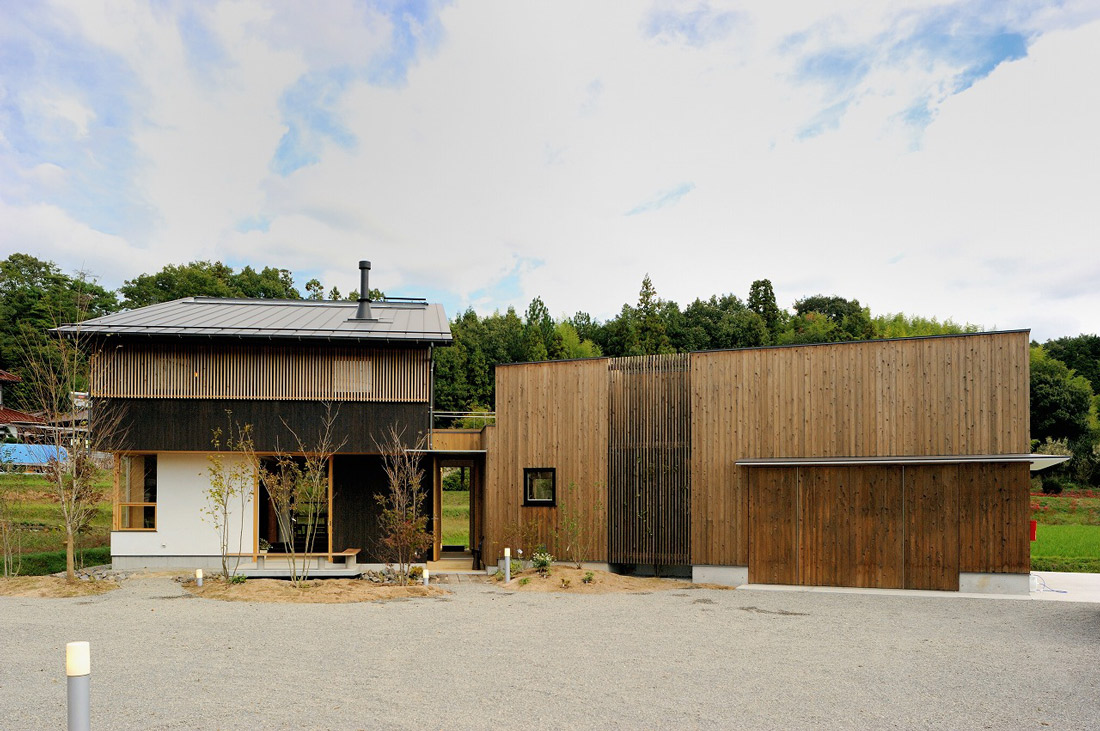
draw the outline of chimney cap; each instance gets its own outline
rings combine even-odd
[[[364,269],[371,270],[371,262],[367,260],[359,260],[359,268]]]

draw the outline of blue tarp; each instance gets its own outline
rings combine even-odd
[[[10,466],[44,466],[52,459],[57,459],[59,451],[56,447],[45,445],[4,444],[0,446],[0,470]],[[60,461],[67,459],[67,452],[64,448],[60,448]]]

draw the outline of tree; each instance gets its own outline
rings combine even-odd
[[[334,428],[339,412],[327,404],[315,437],[301,436],[283,420],[283,425],[292,435],[298,454],[290,454],[280,451],[275,454],[273,467],[259,463],[259,478],[271,498],[281,535],[289,538],[286,543],[291,572],[291,581],[297,587],[309,578],[309,556],[313,553],[315,540],[322,522],[327,520],[329,464],[334,454],[341,449],[347,439],[337,442]],[[304,560],[299,564],[297,539],[300,532],[302,539],[302,555]]]
[[[51,262],[43,261],[27,254],[13,253],[0,263],[0,367],[21,377],[23,381],[5,388],[7,405],[27,411],[36,410],[39,387],[34,371],[29,365],[29,359],[42,361],[54,357],[55,348],[48,330],[61,322],[73,322],[110,313],[119,309],[116,295],[101,287],[84,272],[71,277],[63,273]],[[81,382],[79,390],[86,390],[86,382]]]
[[[305,285],[305,289],[307,293],[306,299],[310,300],[319,301],[324,299],[324,289],[322,284],[317,278],[311,278]]]
[[[112,450],[125,436],[120,412],[109,400],[97,399],[85,405],[79,403],[76,394],[82,392],[88,382],[89,338],[76,324],[59,337],[51,337],[44,346],[35,341],[33,333],[26,333],[23,341],[26,363],[32,376],[34,405],[51,427],[45,431],[40,449],[46,465],[44,474],[60,507],[66,546],[66,576],[69,581],[75,580],[75,538],[85,530],[98,510],[104,492],[97,480],[104,470],[97,462],[97,455]],[[78,324],[83,320],[95,300],[96,294],[78,285],[69,294]],[[86,407],[91,418],[86,418],[82,412]]]
[[[1065,337],[1048,341],[1044,346],[1045,352],[1051,357],[1060,361],[1090,382],[1094,393],[1100,394],[1100,336],[1093,334],[1084,334],[1074,337]]]
[[[779,332],[782,322],[780,309],[777,304],[771,281],[767,279],[754,280],[750,287],[748,302],[748,309],[762,318],[770,338],[774,340]]]
[[[673,349],[667,334],[666,322],[661,316],[660,310],[661,302],[648,274],[642,280],[636,312],[637,318],[638,346],[642,354],[659,354],[672,353]]]
[[[1032,439],[1065,439],[1072,443],[1089,434],[1089,419],[1093,398],[1092,388],[1087,379],[1076,374],[1063,363],[1050,356],[1042,346],[1031,347],[1031,361],[1030,378]]]
[[[804,316],[810,313],[818,313],[828,318],[835,326],[832,335],[835,340],[861,340],[870,339],[874,336],[869,311],[861,306],[858,300],[849,300],[836,296],[813,295],[795,302],[795,311],[798,316]]]
[[[405,445],[403,433],[391,426],[381,444],[375,443],[383,461],[383,467],[387,480],[387,492],[376,496],[380,510],[379,521],[383,545],[388,552],[388,558],[395,563],[399,582],[407,585],[411,563],[425,550],[433,545],[433,537],[427,528],[427,518],[422,509],[426,494],[424,487],[424,471],[420,465],[420,454],[427,442],[421,434],[410,449]]]
[[[254,449],[251,423],[242,426],[232,420],[232,411],[227,411],[228,426],[225,433],[220,427],[214,429],[212,444],[215,452],[208,456],[209,485],[204,494],[206,501],[203,511],[205,518],[210,521],[219,537],[223,579],[228,581],[239,565],[239,556],[243,548],[244,526],[244,516],[253,491],[254,481],[259,473],[259,462]],[[231,573],[229,569],[229,552],[232,510],[239,500],[240,508],[237,560]],[[227,461],[221,450],[224,443],[227,450],[237,453],[238,457]]]

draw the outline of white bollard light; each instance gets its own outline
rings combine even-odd
[[[68,642],[66,649],[67,698],[68,706],[68,731],[89,731],[90,727],[90,647],[87,641]]]
[[[200,569],[196,569],[195,573],[195,577],[198,588],[203,586],[203,571],[200,567]]]
[[[504,548],[505,568],[505,581],[506,583],[510,582],[511,576],[511,561],[510,550],[509,546]]]
[[[423,572],[423,585],[428,587],[429,583],[429,571],[426,567]]]

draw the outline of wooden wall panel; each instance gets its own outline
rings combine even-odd
[[[432,449],[440,451],[471,451],[483,449],[482,442],[482,429],[434,429],[432,433]]]
[[[959,465],[923,465],[903,468],[904,497],[905,563],[904,589],[959,590]]]
[[[973,463],[959,466],[959,569],[965,572],[989,572],[1026,573],[1030,571],[1030,544],[1028,532],[1028,522],[1030,518],[1030,475],[1028,464]]]
[[[775,584],[799,584],[798,557],[798,499],[797,470],[788,468],[756,468],[751,471],[750,510],[755,517],[749,533],[750,551],[749,575],[751,582]]]
[[[485,427],[486,481],[484,513],[486,562],[493,563],[503,554],[504,535],[508,528],[533,519],[538,523],[540,540],[556,551],[552,538],[563,504],[571,499],[590,513],[586,529],[593,539],[592,561],[607,561],[607,544],[608,380],[608,359],[593,359],[552,363],[515,365],[496,368],[496,425]],[[555,467],[558,507],[523,507],[523,467]],[[593,509],[598,504],[603,509],[598,513]],[[572,496],[568,485],[575,485]]]
[[[609,364],[610,412],[608,483],[609,561],[613,563],[674,566],[690,564],[690,428],[689,355],[643,356],[613,359]]]
[[[137,345],[107,349],[94,354],[91,361],[91,395],[95,397],[130,398],[214,399],[397,402],[428,402],[430,398],[430,356],[428,348],[368,348],[360,346],[286,346],[173,344],[153,346]]]
[[[1028,333],[1020,332],[699,353],[691,354],[692,422],[692,564],[748,565],[749,553],[747,470],[734,465],[737,459],[766,457],[915,456],[962,454],[1026,453],[1030,447],[1028,385]]]

